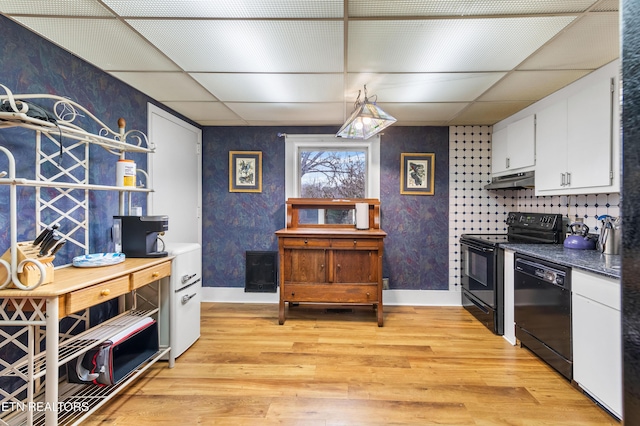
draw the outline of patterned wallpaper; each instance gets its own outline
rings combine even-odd
[[[491,126],[452,126],[449,130],[450,196],[449,253],[450,258],[449,271],[449,289],[459,291],[459,238],[462,233],[498,234],[507,232],[505,221],[508,212],[513,211],[544,213],[559,213],[568,217],[571,223],[581,217],[592,233],[598,233],[600,224],[596,217],[606,214],[617,217],[620,212],[620,197],[619,193],[563,196],[555,196],[535,197],[535,189],[487,191],[482,188],[491,181]]]
[[[118,117],[125,117],[128,129],[136,129],[147,133],[147,104],[151,99],[103,72],[25,29],[7,18],[0,16],[0,84],[7,86],[13,93],[48,93],[68,97],[82,105],[113,129],[117,129]],[[118,214],[118,194],[108,191],[90,191],[89,202],[90,252],[113,251],[110,239],[110,229],[113,221],[112,217]],[[35,132],[21,129],[5,129],[0,132],[0,144],[8,148],[15,157],[18,177],[34,178],[35,146]],[[18,241],[34,239],[36,230],[35,219],[35,189],[18,187]],[[117,157],[96,146],[91,146],[90,151],[90,183],[114,184]],[[0,253],[9,248],[9,202],[1,202],[0,207]],[[66,244],[56,256],[55,264],[69,263],[74,254],[71,244]],[[8,200],[9,187],[2,185],[0,189],[0,200]],[[8,169],[6,155],[0,154],[0,171]],[[134,158],[140,168],[146,169],[146,156]],[[52,223],[58,216],[42,217],[45,223]],[[71,223],[61,225],[61,231],[66,226],[72,227]],[[138,202],[138,205],[144,205],[144,199]],[[94,132],[99,129],[87,129]],[[63,144],[70,143],[63,139]]]
[[[245,251],[277,251],[277,242],[274,232],[284,227],[284,141],[277,133],[300,134],[330,134],[336,131],[336,127],[207,127],[203,132],[203,281],[207,287],[243,287],[245,283]],[[386,130],[381,140],[381,227],[388,233],[383,260],[383,272],[390,282],[390,288],[403,289],[448,289],[448,254],[446,250],[448,219],[448,131],[446,127],[393,127]],[[400,195],[400,152],[432,152],[436,154],[434,196],[414,196]],[[228,188],[229,171],[228,166],[229,151],[263,151],[263,193],[229,193]]]

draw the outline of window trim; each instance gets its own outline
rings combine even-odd
[[[366,140],[357,140],[341,138],[331,135],[285,135],[285,199],[300,197],[299,166],[299,153],[301,149],[336,150],[365,150],[367,160],[367,182],[365,190],[365,198],[380,198],[380,135],[376,135]]]

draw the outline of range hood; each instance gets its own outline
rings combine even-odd
[[[487,184],[484,188],[489,190],[502,189],[516,189],[533,188],[535,180],[535,171],[530,171],[495,177],[493,177],[491,183]]]

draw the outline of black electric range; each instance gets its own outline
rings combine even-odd
[[[504,251],[500,248],[500,244],[509,243],[515,243],[558,244],[563,242],[565,233],[565,225],[561,214],[510,212],[506,218],[507,234],[464,234],[460,236],[461,254],[461,266],[462,305],[494,333],[500,335],[504,335]]]

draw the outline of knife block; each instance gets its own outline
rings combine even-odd
[[[18,242],[16,246],[17,254],[17,264],[21,263],[24,259],[33,259],[38,261],[44,266],[45,272],[45,276],[41,284],[46,284],[54,281],[54,268],[53,261],[56,256],[46,256],[38,257],[39,247],[33,245],[33,241],[26,241],[24,242]],[[36,284],[40,277],[40,270],[32,263],[25,263],[22,272],[18,272],[18,278],[23,285],[30,287]],[[0,284],[6,280],[8,270],[0,265]],[[8,249],[1,258],[11,264],[11,249]]]

